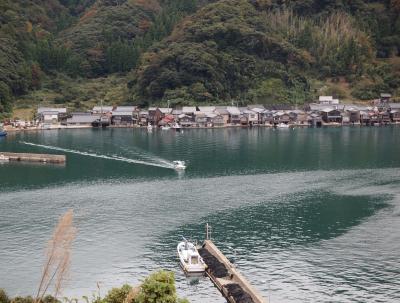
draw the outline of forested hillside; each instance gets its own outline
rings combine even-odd
[[[65,104],[70,108],[84,109],[103,99],[109,103],[161,103],[169,100],[174,104],[242,102],[273,103],[302,103],[321,93],[335,94],[346,99],[372,99],[384,91],[400,96],[400,0],[387,1],[301,0],[222,0],[218,1],[174,0],[2,0],[0,4],[0,115],[7,116],[16,107],[31,107],[40,104]]]

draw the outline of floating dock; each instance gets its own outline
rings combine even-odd
[[[46,163],[59,164],[64,164],[66,161],[66,157],[65,155],[43,154],[21,153],[1,152],[0,150],[0,156],[2,155],[8,158],[10,162],[11,161],[32,162]]]
[[[206,271],[207,275],[213,283],[219,290],[229,303],[268,303],[237,270],[223,254],[213,243],[211,240],[205,240],[203,245],[198,250],[208,267]]]

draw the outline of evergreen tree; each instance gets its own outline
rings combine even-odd
[[[4,82],[0,81],[0,114],[6,113],[11,111],[11,105],[12,97],[10,88]]]

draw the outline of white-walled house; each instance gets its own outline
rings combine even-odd
[[[58,124],[61,120],[62,118],[66,116],[67,110],[66,108],[61,108],[43,107],[39,107],[37,111],[37,119],[38,117],[40,123],[51,124]]]
[[[319,96],[319,98],[318,103],[324,105],[338,105],[339,103],[339,99],[334,99],[333,96]]]

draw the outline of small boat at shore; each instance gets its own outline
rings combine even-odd
[[[161,129],[164,130],[169,130],[172,128],[170,126],[164,125],[166,126],[161,126]]]
[[[288,124],[282,123],[280,123],[276,125],[277,128],[288,129],[290,126]]]
[[[180,125],[176,122],[174,123],[172,128],[176,130],[174,131],[180,132],[182,128],[181,125]]]
[[[10,158],[9,157],[4,155],[5,154],[0,154],[0,163],[7,162],[9,162]]]
[[[184,241],[180,242],[177,246],[177,251],[181,266],[185,273],[202,273],[206,271],[207,266],[199,254],[197,249],[194,244],[190,242],[184,238]]]
[[[1,129],[0,130],[0,137],[6,137],[7,136],[7,132],[5,130]]]
[[[186,165],[185,161],[175,160],[177,161],[173,161],[174,167],[177,170],[184,170],[186,169]]]

